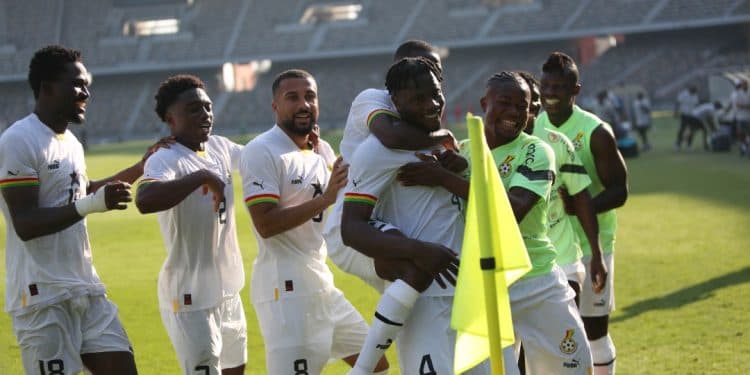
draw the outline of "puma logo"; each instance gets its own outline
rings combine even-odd
[[[260,189],[264,189],[263,182],[264,181],[256,182],[258,181],[254,181],[253,180],[252,185],[258,186]]]

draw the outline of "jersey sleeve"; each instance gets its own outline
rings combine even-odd
[[[520,187],[530,191],[547,200],[551,191],[551,187],[555,177],[554,170],[555,161],[553,151],[550,146],[541,140],[537,140],[530,143],[523,148],[523,160],[519,165],[507,188]]]
[[[399,152],[385,149],[379,142],[373,142],[371,137],[367,140],[357,150],[352,158],[349,168],[348,182],[344,190],[344,202],[353,202],[364,203],[374,207],[382,194],[387,187],[394,182],[396,169],[401,165],[388,160],[389,156],[394,152]]]
[[[570,195],[575,195],[587,188],[591,184],[591,180],[588,175],[581,161],[576,153],[571,141],[563,135],[561,138],[561,142],[565,149],[564,158],[560,163],[559,174],[558,178],[562,179],[562,183]]]
[[[395,117],[399,117],[397,113],[393,112],[388,96],[381,90],[369,89],[364,91],[354,99],[350,112],[351,112],[354,126],[362,127],[363,132],[369,132],[369,128],[372,121],[378,114],[387,114]]]
[[[259,142],[249,142],[242,151],[239,170],[242,178],[243,191],[245,204],[248,208],[260,203],[271,203],[278,204],[280,199],[279,180],[280,179],[276,168],[277,162],[272,156],[270,151]]]
[[[39,181],[38,162],[32,149],[25,140],[16,133],[9,133],[0,139],[0,179],[0,188],[28,186],[39,186]]]
[[[242,151],[243,147],[240,145],[227,139],[226,141],[227,145],[231,163],[231,170],[238,170],[240,167],[240,163]]]
[[[334,151],[331,146],[328,142],[321,138],[320,137],[318,147],[318,152],[325,161],[327,168],[331,170],[336,160],[336,156]]]
[[[159,150],[148,158],[144,166],[144,171],[142,179],[138,183],[139,188],[147,184],[158,181],[170,181],[176,179],[176,171],[175,166],[168,162],[167,150]]]

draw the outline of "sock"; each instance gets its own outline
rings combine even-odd
[[[402,328],[405,321],[409,315],[420,293],[405,282],[399,279],[390,285],[384,292],[376,308],[375,316],[355,365],[355,368],[372,373],[383,354],[391,345]]]
[[[614,345],[610,335],[608,333],[607,335],[596,340],[590,341],[592,355],[594,366],[594,375],[615,375],[615,364],[616,354]]]

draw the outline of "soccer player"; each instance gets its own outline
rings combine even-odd
[[[144,169],[144,177],[138,185],[136,204],[141,213],[158,212],[158,219],[167,250],[167,256],[158,278],[158,294],[162,320],[176,352],[180,364],[185,374],[242,374],[247,360],[247,333],[245,315],[239,293],[244,284],[244,270],[236,233],[231,172],[238,168],[242,147],[225,138],[211,134],[213,123],[212,103],[200,78],[188,75],[176,75],[162,82],[155,96],[157,116],[168,125],[177,143],[170,148],[157,151],[147,162]]]
[[[278,75],[272,85],[273,98],[272,104],[277,124],[247,144],[242,152],[240,172],[242,176],[244,194],[258,243],[258,255],[253,266],[251,295],[265,344],[267,370],[269,374],[318,374],[330,358],[342,358],[352,366],[367,333],[367,323],[333,284],[333,276],[325,262],[326,248],[322,234],[324,210],[334,202],[338,191],[346,184],[348,168],[338,160],[330,172],[323,158],[311,150],[307,142],[318,115],[317,83],[311,74],[301,70],[287,70]],[[388,366],[383,356],[375,371],[386,372]]]
[[[0,138],[0,187],[2,191],[2,209],[7,224],[6,245],[6,293],[5,310],[11,315],[13,328],[21,351],[24,369],[27,374],[77,374],[85,369],[95,375],[137,373],[131,344],[117,315],[117,307],[105,296],[105,289],[93,265],[85,217],[93,213],[126,208],[126,203],[131,201],[130,184],[142,175],[144,162],[155,148],[151,147],[140,161],[108,178],[92,181],[88,179],[82,145],[68,128],[70,123],[84,123],[90,78],[79,51],[53,44],[36,51],[30,62],[28,78],[35,100],[34,112],[9,127]]]
[[[455,141],[451,133],[445,128],[429,133],[407,124],[398,114],[387,89],[378,89],[370,88],[361,92],[353,101],[348,115],[340,147],[341,155],[345,163],[351,159],[357,147],[372,133],[385,147],[393,149],[417,150],[445,143],[452,145]],[[343,192],[341,191],[325,224],[324,232],[329,257],[339,268],[358,277],[382,293],[385,287],[385,281],[377,275],[372,258],[343,245],[340,232],[341,218],[344,202]],[[420,40],[408,40],[400,45],[394,53],[394,63],[406,57],[422,57],[430,60],[442,71],[440,57],[437,50],[429,44]],[[378,221],[371,222],[384,231],[397,231],[392,225]],[[462,170],[466,165],[455,167]]]
[[[608,272],[602,293],[596,293],[591,277],[586,277],[581,291],[580,310],[591,345],[596,374],[613,374],[615,370],[615,348],[608,331],[609,314],[614,308],[614,248],[616,225],[615,208],[623,206],[628,196],[627,173],[624,161],[618,149],[610,126],[594,115],[579,108],[574,102],[581,88],[578,79],[578,69],[572,58],[560,52],[553,52],[542,67],[541,89],[542,101],[545,112],[536,120],[536,125],[553,129],[566,135],[571,139],[576,152],[592,182],[589,188],[599,225],[599,241],[604,254],[604,261]],[[591,264],[592,248],[579,222],[573,221],[584,255],[583,262],[587,267]],[[587,274],[591,275],[593,270],[587,269]]]
[[[675,147],[678,152],[681,149],[685,131],[689,131],[689,125],[687,120],[686,122],[686,116],[691,116],[695,107],[699,104],[699,100],[696,87],[691,85],[679,93],[675,103],[674,115],[676,118],[679,113],[680,120],[680,124],[675,143]]]
[[[563,195],[570,196],[576,215],[581,223],[592,246],[591,271],[592,283],[596,292],[601,290],[606,279],[606,267],[603,263],[598,237],[598,224],[587,188],[591,182],[569,139],[564,134],[542,126],[533,126],[541,108],[541,97],[538,80],[528,72],[519,72],[530,88],[531,98],[528,121],[524,132],[535,136],[550,145],[555,156],[554,170],[557,177],[553,183],[548,205],[548,235],[557,252],[556,262],[563,270],[571,287],[576,293],[576,305],[579,305],[581,287],[586,276],[585,267],[581,261],[583,254],[571,220],[566,213],[565,208],[558,191],[564,189]]]
[[[418,160],[413,151],[389,149],[374,136],[369,136],[358,148],[350,160],[350,182],[346,188],[341,231],[344,243],[372,258],[379,275],[393,283],[386,288],[380,301],[369,334],[356,365],[350,374],[370,374],[375,363],[373,358],[365,358],[365,353],[374,358],[381,354],[398,338],[398,351],[402,374],[452,373],[455,334],[450,325],[455,267],[463,236],[463,221],[457,199],[444,189],[429,187],[405,187],[396,182],[398,169],[406,163]],[[387,74],[386,86],[400,119],[404,120],[404,124],[422,132],[424,136],[441,128],[441,117],[445,103],[440,84],[440,71],[434,63],[424,58],[405,58],[392,65]],[[369,224],[372,217],[385,221],[399,228],[400,233],[385,232]]]
[[[555,156],[550,146],[540,139],[522,132],[527,125],[529,106],[531,98],[528,85],[517,72],[501,72],[488,79],[486,91],[480,102],[485,115],[485,136],[499,171],[532,264],[532,270],[508,288],[517,347],[522,343],[526,357],[526,374],[590,374],[592,360],[582,321],[576,310],[573,291],[569,288],[563,272],[555,263],[556,251],[548,237],[547,208],[554,174]],[[410,185],[442,186],[463,199],[468,198],[469,182],[460,176],[451,173],[434,161],[425,161],[401,167],[400,182]],[[518,373],[514,360],[506,349],[506,373]],[[465,142],[461,150],[468,151],[469,147]],[[470,157],[467,151],[463,156]]]

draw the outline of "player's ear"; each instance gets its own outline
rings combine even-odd
[[[573,95],[576,96],[578,95],[581,89],[581,87],[580,83],[576,83],[573,89]]]
[[[484,96],[480,98],[480,105],[482,109],[483,113],[486,113],[487,107],[487,100],[486,96]]]

